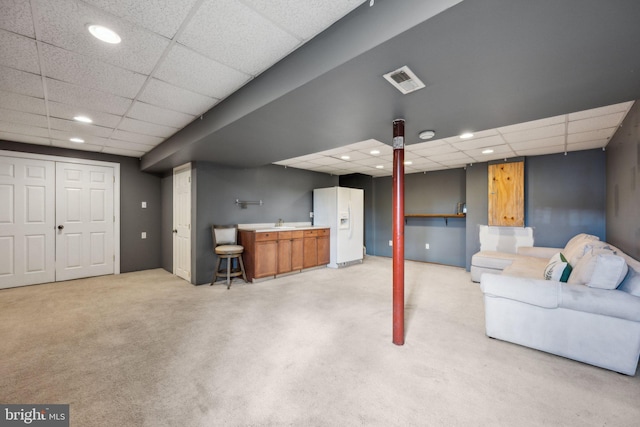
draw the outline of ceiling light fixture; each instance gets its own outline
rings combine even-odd
[[[435,132],[432,130],[424,130],[419,133],[419,138],[423,140],[426,140],[431,139],[435,136]]]
[[[412,163],[412,161],[405,161],[404,164],[407,165],[411,165]]]
[[[75,137],[74,138],[70,138],[69,141],[76,143],[83,143],[85,142],[84,139],[79,138]]]
[[[462,139],[469,139],[473,137],[474,135],[475,134],[468,132],[466,132],[460,135],[461,140]]]
[[[372,155],[376,155],[380,154],[380,151],[378,150],[371,150],[370,153]]]
[[[492,149],[486,149],[482,151],[482,154],[490,154],[494,152],[494,150]]]
[[[350,158],[351,157],[347,155],[343,155],[342,157],[341,155],[341,159],[345,160],[349,160]]]
[[[117,44],[121,42],[121,37],[116,33],[112,30],[106,27],[99,25],[91,24],[87,24],[87,28],[90,33],[95,37],[100,40],[107,43],[113,44]]]
[[[377,165],[376,168],[378,169],[382,169],[385,167],[382,165]]]
[[[93,122],[91,118],[84,116],[79,116],[81,115],[73,117],[73,119],[79,122],[86,123],[91,123]]]

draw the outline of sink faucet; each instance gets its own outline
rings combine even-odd
[[[284,223],[282,219],[280,218],[277,223],[276,226],[281,227],[285,224]]]

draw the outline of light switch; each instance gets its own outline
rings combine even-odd
[[[147,234],[146,232],[142,232],[141,235],[141,239],[145,239],[147,238]]]
[[[148,207],[147,206],[147,205],[146,201],[142,201],[141,206],[143,209]]]

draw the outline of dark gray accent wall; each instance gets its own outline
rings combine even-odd
[[[172,173],[167,173],[162,177],[161,182],[162,213],[161,220],[161,246],[162,250],[161,259],[161,267],[170,272],[173,272],[173,188],[173,177]]]
[[[161,202],[160,177],[154,174],[140,172],[140,159],[85,151],[64,149],[55,147],[4,141],[0,141],[0,150],[15,151],[90,160],[113,162],[120,164],[120,254],[121,262],[120,269],[122,273],[161,267]],[[147,209],[141,208],[141,201],[147,201]],[[141,234],[144,230],[147,234],[147,239],[141,239]]]
[[[408,218],[405,224],[405,259],[432,262],[458,266],[464,266],[466,229],[465,219],[449,219],[445,222],[444,218]],[[405,175],[405,214],[452,214],[456,212],[457,203],[465,201],[466,185],[464,168]],[[373,251],[368,253],[381,256],[392,256],[392,249],[388,243],[392,238],[392,177],[382,177],[373,179],[373,205],[375,220],[375,231]],[[425,248],[426,243],[430,244],[430,250]]]
[[[570,152],[566,155],[561,154],[527,157],[525,164],[525,225],[534,228],[535,246],[564,247],[569,239],[579,233],[586,233],[598,236],[601,240],[606,240],[605,214],[606,210],[606,154],[600,149]]]
[[[607,173],[606,232],[608,241],[636,259],[640,259],[640,118],[640,103],[636,101],[618,130],[608,145],[606,153]]]
[[[364,192],[364,243],[367,254],[373,254],[374,252],[375,220],[374,201],[374,179],[372,176],[360,174],[351,174],[347,175],[341,175],[339,178],[339,185],[342,187],[362,189]]]
[[[215,224],[274,223],[281,219],[286,222],[309,222],[312,209],[312,199],[313,189],[338,185],[338,176],[273,165],[254,168],[234,168],[206,162],[197,162],[192,173],[195,190],[191,198],[197,200],[195,208],[195,227],[191,227],[195,233],[193,258],[195,266],[192,283],[199,284],[210,283],[216,260],[212,250],[211,226]],[[249,205],[244,209],[234,203],[236,199],[250,201],[263,201],[263,205]]]
[[[471,258],[474,254],[480,250],[479,233],[479,226],[488,224],[488,163],[479,163],[466,166],[466,201],[467,207],[466,228],[466,259],[465,264],[467,270],[470,270]]]

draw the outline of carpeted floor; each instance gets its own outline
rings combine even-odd
[[[255,284],[234,283],[230,291],[223,285],[194,287],[161,269],[5,290],[0,291],[0,403],[69,403],[72,426],[416,426],[537,426],[541,425],[586,426],[637,426],[640,422],[640,374],[630,377],[485,337],[482,294],[463,269],[423,263],[406,262],[406,344],[401,347],[391,344],[391,259],[368,257],[363,264],[338,270],[319,269]]]

